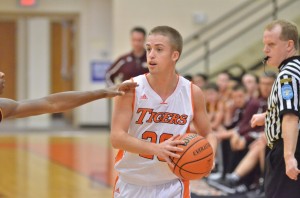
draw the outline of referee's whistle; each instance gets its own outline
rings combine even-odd
[[[269,56],[266,56],[262,61],[263,65],[264,63],[264,66],[269,58]]]

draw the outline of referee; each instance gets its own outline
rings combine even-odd
[[[298,31],[296,25],[290,22],[283,20],[275,20],[267,25],[263,35],[264,50],[268,66],[278,67],[279,73],[277,78],[273,85],[271,93],[268,100],[268,108],[266,112],[262,114],[257,114],[252,117],[251,122],[252,127],[265,124],[265,129],[268,145],[271,149],[266,158],[265,187],[265,194],[267,198],[300,198],[300,181],[299,174],[300,172],[298,164],[300,160],[299,119],[300,114],[299,110],[300,88],[300,57],[298,53],[299,45]]]

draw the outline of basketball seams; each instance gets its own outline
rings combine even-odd
[[[180,137],[175,139],[180,140],[184,140],[185,144],[177,146],[180,148],[183,148],[183,152],[181,154],[179,158],[169,157],[174,167],[169,165],[170,170],[178,177],[184,179],[191,180],[198,179],[202,178],[210,173],[213,163],[213,151],[211,146],[206,139],[207,138],[197,135],[185,134]],[[180,152],[175,152],[173,153],[180,154]],[[201,140],[205,140],[204,142]]]
[[[180,157],[177,161],[175,165],[174,161],[171,159],[171,160],[174,165],[173,172],[175,172],[176,167],[180,167],[176,165],[180,162],[180,161],[186,152],[191,148],[192,148],[192,146],[199,142],[203,140],[205,140],[205,139],[203,136],[201,139],[197,140],[192,144],[188,147],[190,148],[188,148],[182,153]]]
[[[203,172],[204,173],[200,172],[195,172],[189,171],[183,168],[180,168],[180,172],[179,170],[181,176],[183,177],[181,178],[185,178],[181,173],[181,171],[184,171],[191,174],[206,174],[211,171]],[[199,161],[203,160],[211,156],[212,155],[214,154],[212,153],[210,153],[210,154],[204,157],[203,158],[188,162],[182,165],[181,167],[183,167],[188,164]]]

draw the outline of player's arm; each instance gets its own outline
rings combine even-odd
[[[174,141],[175,136],[169,139],[160,144],[153,143],[139,139],[128,134],[128,130],[130,125],[133,114],[133,109],[134,91],[133,91],[123,96],[114,98],[114,106],[112,115],[111,132],[111,143],[114,148],[124,150],[132,153],[141,154],[155,155],[160,157],[164,159],[171,164],[169,156],[178,158],[181,156],[172,152],[176,151],[181,151],[182,149],[176,147],[177,144],[182,144],[183,142],[178,140]]]
[[[2,111],[3,118],[18,118],[31,116],[43,114],[48,113],[54,113],[66,111],[79,106],[98,99],[104,98],[108,98],[124,94],[137,86],[136,83],[126,83],[118,85],[109,88],[90,91],[71,91],[58,93],[47,96],[42,98],[29,100],[19,101],[15,101],[10,99],[2,98],[0,100],[0,107]]]
[[[217,139],[215,135],[213,134],[210,123],[207,113],[205,103],[205,98],[203,93],[200,88],[195,85],[192,85],[192,90],[193,94],[192,95],[194,103],[194,118],[193,120],[194,126],[197,131],[201,136],[206,137],[209,142],[213,148],[214,152],[215,153],[216,153],[217,143]]]

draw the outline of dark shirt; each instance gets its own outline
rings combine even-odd
[[[122,82],[136,76],[143,74],[148,73],[147,63],[146,56],[146,50],[143,55],[140,57],[135,57],[133,53],[134,52],[131,52],[122,56],[113,63],[107,71],[106,74],[106,81],[109,86],[113,85],[113,84]]]
[[[259,113],[264,113],[267,108],[267,100],[262,98],[257,98],[259,99],[250,99],[245,108],[241,119],[238,125],[238,131],[240,135],[246,138],[247,142],[248,142],[254,139],[250,136],[250,132],[254,132],[258,133],[263,131],[264,130],[264,126],[257,126],[253,128],[252,129],[251,124],[250,122],[253,115]]]
[[[249,132],[259,132],[263,131],[264,126],[261,126],[253,128],[251,126],[250,121],[253,115],[262,111],[261,107],[263,104],[260,100],[252,98],[247,101],[244,107],[236,109],[234,113],[233,122],[231,126],[227,127],[229,129],[235,128],[240,135],[246,138],[247,142],[248,141],[252,140],[251,136],[249,136]]]

